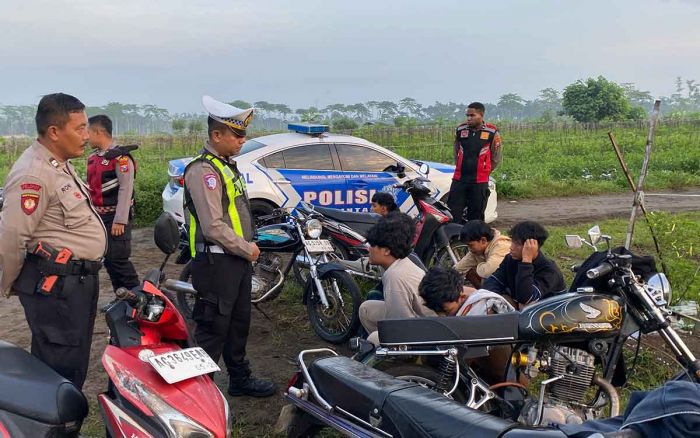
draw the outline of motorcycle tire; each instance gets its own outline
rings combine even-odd
[[[195,295],[182,292],[178,291],[176,296],[177,300],[177,304],[182,315],[188,320],[192,320],[194,306],[196,297]],[[191,283],[191,260],[183,268],[179,276],[179,280],[184,282]]]
[[[441,248],[433,257],[429,266],[439,266],[447,268],[455,267],[454,264],[446,248]],[[460,260],[468,253],[469,249],[467,245],[457,238],[453,238],[450,242],[450,246],[455,254],[458,261]]]
[[[361,296],[359,288],[350,275],[342,271],[331,271],[321,281],[326,291],[329,307],[324,309],[317,292],[315,283],[311,284],[312,290],[306,302],[308,316],[312,327],[319,337],[330,343],[340,344],[355,336],[360,326],[359,313],[359,307],[361,303]],[[334,281],[341,293],[343,303],[341,308],[337,294],[332,285]],[[338,326],[336,330],[328,325],[333,323]],[[349,310],[349,318],[344,310]]]

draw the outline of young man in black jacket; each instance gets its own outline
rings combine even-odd
[[[482,288],[490,291],[509,296],[520,308],[532,302],[566,291],[566,286],[562,274],[554,262],[543,255],[539,249],[548,237],[548,233],[541,224],[530,221],[526,221],[517,224],[510,230],[511,244],[510,253],[504,258],[499,267],[492,275],[484,280]]]

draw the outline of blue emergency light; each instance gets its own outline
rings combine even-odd
[[[329,131],[329,126],[327,125],[316,124],[302,123],[288,123],[288,130],[298,133],[304,134],[317,135],[324,133]]]

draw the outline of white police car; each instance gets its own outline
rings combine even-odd
[[[409,195],[391,186],[410,178],[414,178],[420,175],[418,164],[366,140],[353,136],[328,133],[328,126],[298,123],[287,126],[292,132],[259,137],[246,141],[236,159],[239,169],[245,178],[253,216],[269,214],[275,208],[296,207],[301,200],[316,205],[353,211],[369,211],[371,196],[380,191],[392,192],[401,210],[410,214],[416,214],[414,203]],[[183,173],[191,157],[169,161],[169,181],[162,193],[164,210],[173,213],[179,221],[184,221],[183,210]],[[454,166],[431,162],[423,162],[430,166],[428,177],[436,198],[445,201],[451,184]],[[489,184],[491,191],[485,214],[486,222],[495,221],[497,199],[495,184],[492,179]],[[404,168],[405,176],[399,178],[399,168]]]

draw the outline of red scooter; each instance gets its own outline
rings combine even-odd
[[[102,357],[102,363],[109,377],[108,390],[97,397],[108,437],[143,438],[177,437],[208,438],[227,437],[231,434],[228,402],[208,374],[220,369],[200,347],[193,347],[185,321],[169,298],[157,287],[162,277],[162,270],[170,255],[176,251],[179,241],[178,223],[166,213],[158,221],[155,228],[155,242],[168,256],[159,270],[154,268],[145,277],[141,285],[133,290],[118,289],[117,300],[103,309],[110,332],[109,344]],[[88,410],[85,398],[78,389],[36,358],[18,347],[0,341],[0,438],[31,437],[77,437]],[[177,293],[179,282],[166,280],[165,287]]]

